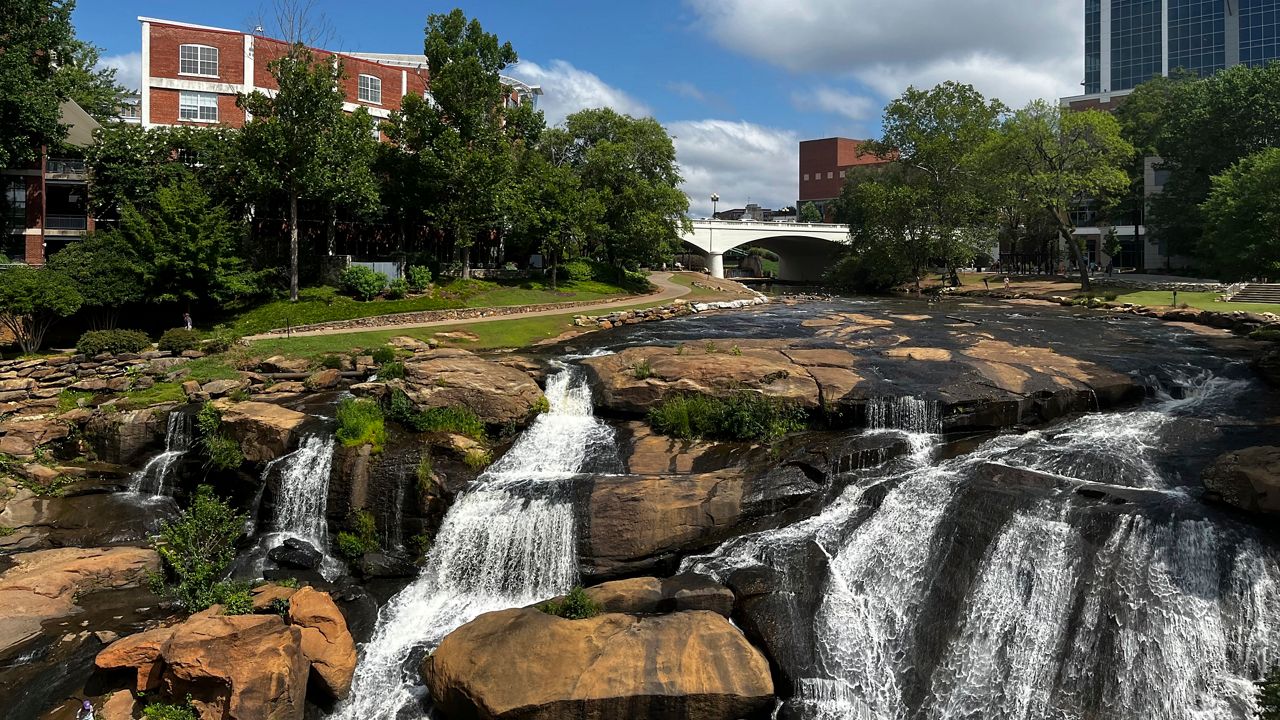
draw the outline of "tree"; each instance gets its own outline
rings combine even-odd
[[[1213,178],[1211,192],[1201,209],[1207,221],[1205,241],[1213,251],[1207,258],[1221,275],[1240,279],[1261,276],[1280,278],[1280,148],[1269,148],[1240,160],[1224,173]]]
[[[823,220],[822,215],[813,202],[806,202],[799,207],[798,216],[799,222],[806,223],[819,223]]]
[[[1214,247],[1201,242],[1208,237],[1202,206],[1213,189],[1212,178],[1221,174],[1241,159],[1265,148],[1280,146],[1280,62],[1261,67],[1235,66],[1198,81],[1178,83],[1174,86],[1170,103],[1175,110],[1169,113],[1167,123],[1157,139],[1156,148],[1169,175],[1161,194],[1152,197],[1149,221],[1152,235],[1167,245],[1171,254],[1196,255],[1208,259],[1215,255]]]
[[[1090,288],[1088,267],[1080,243],[1074,236],[1075,229],[1069,211],[1082,197],[1102,198],[1125,191],[1129,183],[1124,169],[1135,151],[1121,136],[1119,124],[1113,116],[1099,111],[1075,112],[1044,101],[1035,101],[1008,118],[995,136],[989,139],[981,154],[985,171],[993,182],[1015,189],[1008,192],[1030,208],[1040,208],[1054,224],[1057,235],[1068,247],[1079,268],[1082,288]]]
[[[145,295],[146,264],[131,245],[127,243],[115,232],[93,233],[80,242],[74,243],[51,256],[48,262],[48,268],[63,274],[74,283],[83,300],[83,307],[94,310],[92,329],[110,329],[115,327],[120,307],[142,301]]]
[[[920,290],[919,281],[935,251],[936,241],[930,226],[931,218],[927,205],[924,186],[912,177],[916,171],[901,164],[893,164],[880,168],[868,168],[848,173],[840,198],[836,201],[836,218],[850,226],[850,252],[863,258],[859,265],[871,262],[893,263],[896,267],[880,273],[869,273],[857,266],[845,265],[843,285],[855,285],[849,278],[851,268],[857,267],[853,272],[866,285],[865,290],[882,291],[892,287],[894,278],[907,277],[914,280],[916,291]]]
[[[82,299],[73,282],[65,275],[57,271],[14,264],[0,271],[0,321],[14,336],[24,353],[35,353],[40,349],[47,331],[58,319],[72,315],[80,308]]]
[[[525,154],[520,167],[521,182],[517,191],[512,194],[512,215],[515,219],[517,232],[531,239],[550,263],[552,289],[557,287],[558,266],[565,260],[578,254],[586,237],[597,231],[604,208],[595,193],[583,191],[578,177],[571,167],[553,164],[542,152],[533,151]]]
[[[880,156],[913,169],[911,180],[920,185],[920,196],[930,213],[938,257],[946,264],[953,284],[959,285],[957,268],[970,260],[990,242],[990,234],[982,231],[994,225],[995,214],[980,192],[983,177],[975,168],[976,155],[995,133],[1001,117],[1008,110],[997,100],[988,100],[970,85],[947,81],[929,90],[909,88],[885,108],[883,122],[883,138],[870,146]]]
[[[95,133],[95,143],[85,150],[89,174],[91,207],[98,220],[118,217],[119,208],[126,203],[138,208],[151,207],[158,188],[187,177],[196,177],[214,199],[225,204],[242,202],[241,196],[235,131],[228,128],[178,127],[144,129],[137,125],[115,123],[106,125]]]
[[[134,249],[138,256],[147,259],[144,269],[147,300],[156,303],[180,302],[187,303],[208,301],[224,306],[261,294],[263,273],[252,271],[237,250],[237,229],[229,218],[226,208],[214,203],[194,178],[187,174],[156,190],[154,206],[136,207],[130,204],[122,207],[119,231],[118,241]]]
[[[370,168],[376,141],[372,138],[373,122],[363,109],[348,116],[343,111],[342,79],[344,74],[341,64],[317,58],[303,45],[295,43],[285,55],[269,64],[278,89],[272,97],[259,92],[240,96],[236,103],[254,116],[239,133],[238,151],[243,160],[242,171],[245,184],[260,194],[281,193],[287,200],[290,243],[289,281],[291,301],[298,300],[299,264],[298,201],[313,200],[367,210],[376,204],[376,185]]]
[[[236,556],[236,543],[243,535],[246,515],[236,513],[229,504],[217,497],[210,486],[202,485],[197,490],[190,506],[177,519],[163,523],[156,548],[170,577],[175,581],[170,589],[189,611],[201,610],[218,601],[218,584],[225,576]]]
[[[667,260],[679,247],[681,235],[691,227],[687,217],[688,199],[678,187],[682,181],[676,161],[674,143],[663,127],[653,118],[636,119],[606,108],[580,111],[567,117],[563,128],[550,129],[544,143],[552,162],[573,166],[585,191],[594,192],[603,206],[600,228],[591,239],[589,252],[619,268],[634,268]]]
[[[0,15],[0,168],[18,167],[37,159],[41,146],[54,143],[65,135],[65,127],[60,125],[59,103],[66,99],[65,89],[55,82],[58,58],[71,56],[74,40],[70,18],[74,5],[74,0],[6,0]]]
[[[115,118],[119,115],[121,97],[128,91],[116,81],[116,69],[99,67],[100,50],[93,44],[73,38],[64,55],[59,56],[59,65],[55,78],[60,95],[73,100],[90,115],[100,122],[106,122]]]

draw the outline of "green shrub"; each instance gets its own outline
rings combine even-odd
[[[416,469],[417,488],[419,493],[423,495],[431,494],[437,490],[432,459],[428,451],[428,454],[424,454]]]
[[[340,277],[340,284],[344,292],[359,299],[367,301],[372,299],[382,292],[388,283],[388,277],[384,274],[362,265],[354,265],[344,270]]]
[[[430,269],[424,266],[409,266],[404,274],[409,288],[416,292],[422,292],[428,289],[432,281],[432,275]]]
[[[377,551],[380,547],[375,519],[369,510],[354,510],[348,517],[349,529],[338,533],[335,542],[338,553],[349,560],[354,560],[368,552]]]
[[[1272,326],[1260,328],[1250,333],[1249,337],[1256,340],[1280,342],[1280,326]]]
[[[406,280],[402,279],[397,279],[390,282],[387,287],[386,298],[390,300],[399,300],[405,298],[408,294],[409,290],[409,286]]]
[[[101,330],[87,332],[81,335],[76,345],[76,352],[90,357],[103,353],[116,354],[141,352],[151,348],[151,341],[145,333],[135,330]]]
[[[321,357],[320,362],[321,367],[328,369],[332,369],[341,370],[344,364],[342,356],[334,354],[327,354]]]
[[[335,545],[339,555],[349,560],[354,560],[359,558],[367,551],[365,545],[358,536],[351,532],[347,531],[340,531],[335,538]]]
[[[683,395],[670,398],[651,409],[648,419],[650,425],[657,433],[684,439],[708,438],[730,440],[768,440],[806,427],[807,417],[804,409],[792,403],[746,391],[740,391],[723,398],[698,395]]]
[[[540,395],[534,403],[532,407],[532,413],[536,415],[550,412],[550,400],[544,395]]]
[[[156,549],[162,559],[167,575],[173,582],[168,591],[191,612],[200,611],[219,601],[224,593],[218,582],[226,573],[235,557],[235,545],[242,535],[247,516],[234,512],[230,506],[214,494],[212,488],[206,485],[198,488],[190,506],[176,519],[162,525]]]
[[[336,436],[346,447],[355,447],[368,444],[373,446],[374,452],[380,452],[386,439],[385,425],[382,409],[376,401],[365,398],[345,398],[338,405],[336,415],[338,423]]]
[[[640,359],[633,367],[633,373],[636,380],[642,380],[649,379],[653,374],[651,365],[648,359]]]
[[[472,448],[465,453],[463,461],[467,466],[473,470],[479,471],[489,466],[492,462],[492,456],[490,452],[486,450],[478,448]]]
[[[287,578],[282,578],[272,581],[277,585],[281,587],[296,589],[300,588],[300,583],[298,579],[294,577]]]
[[[187,703],[183,705],[177,705],[158,702],[147,705],[142,711],[142,717],[146,720],[200,720],[188,697]]]
[[[396,359],[396,354],[395,349],[389,346],[382,346],[371,351],[370,354],[376,364],[381,365],[392,362]]]
[[[579,586],[572,589],[568,594],[561,598],[544,602],[537,605],[537,609],[545,613],[566,619],[573,620],[588,619],[596,616],[604,612],[602,606],[596,602]]]
[[[217,408],[207,401],[197,414],[195,424],[198,443],[210,467],[220,470],[229,470],[237,468],[244,462],[244,456],[237,440],[223,429],[221,415]]]
[[[378,378],[382,380],[400,379],[405,377],[405,368],[402,362],[390,362],[379,367],[377,374]]]
[[[484,423],[469,409],[463,406],[456,406],[418,410],[402,391],[397,390],[392,392],[387,401],[385,416],[417,432],[449,432],[465,435],[474,439],[483,441],[487,435]]]
[[[184,351],[200,349],[202,342],[201,337],[196,331],[183,328],[174,328],[164,332],[157,343],[158,349],[180,355]]]
[[[429,551],[432,544],[430,535],[425,530],[409,538],[406,544],[410,551],[416,556],[420,558],[425,556]]]
[[[214,353],[223,353],[240,344],[241,340],[241,335],[228,325],[217,325],[204,342],[202,349],[207,352]]]
[[[4,525],[0,525],[0,538],[10,536],[15,532],[14,528]]]
[[[219,588],[220,596],[218,602],[222,607],[222,615],[243,615],[252,614],[254,611],[252,594],[248,585],[240,583],[222,583]]]

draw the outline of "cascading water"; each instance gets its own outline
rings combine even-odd
[[[272,530],[281,536],[294,537],[305,540],[323,552],[328,547],[328,537],[326,515],[328,490],[336,437],[329,433],[304,436],[297,450],[283,461],[275,502]]]
[[[130,491],[152,495],[165,495],[170,488],[171,476],[175,472],[180,461],[190,448],[193,436],[191,415],[178,410],[172,410],[168,416],[164,451],[151,458],[142,468],[132,474],[130,478]]]
[[[421,576],[382,608],[372,640],[363,648],[350,699],[339,708],[335,716],[349,720],[387,720],[421,716],[425,695],[415,661],[450,631],[485,612],[526,605],[565,592],[578,577],[573,512],[566,496],[571,478],[583,470],[588,459],[615,454],[612,428],[593,417],[591,393],[580,370],[566,366],[547,380],[550,411],[538,417],[511,448],[450,509],[436,537]]]
[[[780,572],[780,596],[805,583],[815,586],[802,550],[815,544],[828,558],[826,579],[813,606],[794,606],[788,622],[811,626],[816,655],[797,671],[793,716],[816,720],[851,717],[881,720],[1073,720],[1103,718],[1122,720],[1247,720],[1256,711],[1253,683],[1280,663],[1280,551],[1238,520],[1218,517],[1167,476],[1160,461],[1178,456],[1180,437],[1208,422],[1247,383],[1174,372],[1176,387],[1155,394],[1156,402],[1132,412],[1084,415],[1044,431],[994,438],[967,455],[938,462],[918,457],[861,480],[822,514],[802,524],[728,541],[712,555],[686,561],[684,568],[725,578],[735,569],[764,564]],[[1162,492],[1121,502],[1084,498],[1051,478],[1061,476],[1118,488],[1154,488]],[[1024,489],[992,484],[984,473],[993,465],[1031,471]],[[872,418],[894,416],[887,407]]]
[[[867,428],[872,429],[898,429],[916,433],[935,433],[941,431],[941,422],[937,403],[910,396],[869,399],[866,404]]]

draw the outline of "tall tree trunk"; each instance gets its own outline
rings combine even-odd
[[[1084,257],[1079,243],[1068,230],[1065,226],[1059,226],[1059,234],[1069,247],[1073,261],[1076,262],[1080,276],[1082,291],[1088,291],[1091,289],[1091,282],[1088,264]]]
[[[296,193],[290,191],[290,300],[294,302],[298,301],[299,277],[298,258],[299,254],[298,221],[298,213],[297,209],[298,199]]]

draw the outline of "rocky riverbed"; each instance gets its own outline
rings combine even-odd
[[[64,718],[78,697],[91,697],[110,718],[133,717],[145,698],[191,699],[201,718],[422,718],[433,704],[442,717],[557,718],[592,716],[695,718],[786,717],[987,717],[1248,718],[1254,701],[1248,688],[1280,659],[1280,543],[1274,535],[1280,396],[1253,364],[1272,349],[1222,330],[1166,323],[1140,316],[995,301],[928,304],[891,300],[811,302],[618,326],[535,355],[479,355],[402,340],[403,377],[377,380],[368,364],[301,381],[271,381],[267,373],[311,374],[281,357],[224,386],[190,388],[192,403],[117,412],[92,406],[57,415],[46,398],[3,429],[0,442],[22,451],[0,510],[0,594],[10,611],[0,622],[0,691],[22,717]],[[147,588],[146,574],[160,566],[149,539],[203,481],[251,515],[235,576],[287,582],[259,586],[249,615],[187,614]],[[762,441],[679,440],[654,433],[645,417],[673,397],[721,398],[740,393],[763,395],[802,410],[809,429]],[[399,395],[419,414],[466,408],[489,430],[487,439],[389,421],[381,447],[334,442],[334,407],[344,390],[385,403]],[[245,459],[239,467],[211,472],[192,438],[192,415],[207,400]],[[373,523],[377,548],[343,559],[336,540],[358,514]],[[131,381],[156,359],[90,360]],[[591,601],[581,620],[554,614],[577,584]],[[57,681],[31,687],[32,674]]]

